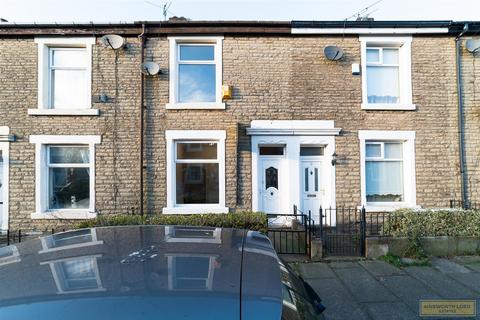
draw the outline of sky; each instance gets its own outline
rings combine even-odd
[[[343,20],[349,17],[352,21],[354,14],[379,0],[27,0],[0,0],[0,17],[12,22],[109,22],[150,20],[155,21],[163,20],[162,7],[165,1],[172,2],[168,11],[168,16],[182,16],[195,20]],[[458,21],[473,20],[480,20],[480,0],[382,0],[370,8],[370,16],[378,20],[454,20]]]

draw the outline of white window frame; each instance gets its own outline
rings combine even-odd
[[[208,213],[226,213],[230,210],[225,206],[225,146],[226,132],[223,130],[166,130],[165,134],[166,136],[167,178],[167,207],[163,208],[163,213],[168,214],[185,214]],[[207,142],[217,142],[217,158],[214,162],[219,164],[219,204],[176,204],[176,142]],[[200,160],[201,163],[210,162],[207,160]]]
[[[95,37],[73,37],[69,38],[57,37],[53,38],[35,37],[35,42],[38,47],[38,101],[37,108],[28,109],[28,115],[74,115],[79,116],[83,115],[92,116],[99,115],[99,109],[92,109],[92,48],[95,43]],[[87,61],[86,66],[86,104],[84,107],[75,109],[64,109],[52,108],[50,96],[51,91],[50,70],[50,52],[52,48],[66,49],[71,48],[85,48]]]
[[[85,247],[89,246],[100,245],[104,244],[103,240],[98,240],[96,228],[92,228],[90,229],[81,229],[82,231],[84,230],[90,233],[91,237],[91,241],[61,246],[57,246],[49,247],[47,239],[51,239],[58,235],[67,234],[69,233],[69,231],[55,234],[39,238],[41,242],[42,248],[38,253],[40,254],[64,250],[68,250]]]
[[[223,36],[198,36],[194,37],[184,36],[178,36],[174,37],[168,37],[169,43],[170,66],[169,67],[169,103],[166,104],[166,109],[226,109],[226,104],[222,102],[222,73],[223,69],[222,58],[222,54]],[[179,45],[201,45],[203,44],[209,44],[214,46],[214,61],[212,64],[216,65],[216,102],[188,102],[182,103],[178,102],[178,83],[179,79],[178,75],[179,59]]]
[[[360,36],[359,40],[361,44],[362,92],[362,101],[361,108],[365,110],[415,110],[416,106],[412,101],[412,87],[411,64],[411,48],[412,36],[386,37],[372,37]],[[383,48],[394,47],[399,48],[399,72],[400,102],[395,104],[385,103],[368,103],[367,80],[367,47],[378,48]]]
[[[213,280],[215,269],[215,262],[218,258],[218,255],[200,254],[166,254],[167,259],[168,273],[168,286],[169,290],[182,291],[198,291],[202,289],[185,289],[175,288],[175,284],[177,279],[176,272],[176,259],[185,257],[188,258],[209,258],[209,266],[207,278],[191,278],[185,277],[185,279],[198,280],[205,280],[205,288],[204,290],[208,291],[212,290],[213,284]]]
[[[30,143],[35,144],[35,212],[31,214],[31,219],[89,219],[94,218],[98,215],[95,210],[95,144],[101,143],[101,137],[97,135],[30,135]],[[49,145],[87,145],[89,148],[89,153],[90,163],[89,167],[90,177],[90,205],[88,209],[81,208],[77,209],[60,209],[48,210],[48,179],[47,150]]]
[[[361,204],[365,207],[367,211],[392,211],[401,208],[417,208],[416,201],[416,185],[415,162],[415,131],[387,131],[365,130],[359,130],[358,134],[360,142],[360,159],[361,181]],[[367,202],[366,197],[366,145],[367,141],[380,142],[403,142],[403,182],[404,198],[402,202]]]

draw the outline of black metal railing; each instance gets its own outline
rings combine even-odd
[[[359,209],[350,207],[340,206],[335,208],[320,208],[319,236],[322,240],[325,255],[342,256],[360,256],[365,254],[365,239],[366,233],[365,212],[364,208]]]
[[[479,202],[469,201],[463,202],[465,201],[459,200],[450,200],[449,203],[450,208],[455,209],[465,209],[480,210],[480,204]]]
[[[268,222],[268,227],[267,234],[271,241],[277,253],[282,254],[295,254],[310,255],[311,249],[311,241],[314,235],[315,223],[311,216],[311,211],[307,214],[301,212],[295,205],[292,214],[267,214]]]

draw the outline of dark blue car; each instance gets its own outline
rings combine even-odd
[[[323,307],[318,296],[302,279],[298,277],[278,258],[267,237],[257,232],[233,229],[177,226],[130,226],[85,229],[66,232],[40,238],[7,247],[0,248],[0,319],[28,320],[167,319],[223,320],[230,319],[322,319]]]

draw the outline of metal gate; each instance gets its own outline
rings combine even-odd
[[[365,208],[360,209],[343,207],[337,208],[328,208],[326,209],[320,208],[320,218],[319,231],[325,255],[328,256],[364,256],[365,252],[366,222],[365,224]]]
[[[267,214],[268,224],[269,224],[267,234],[272,243],[273,246],[278,254],[289,254],[310,255],[311,240],[313,233],[313,222],[309,216],[298,211],[294,207],[294,214]]]

